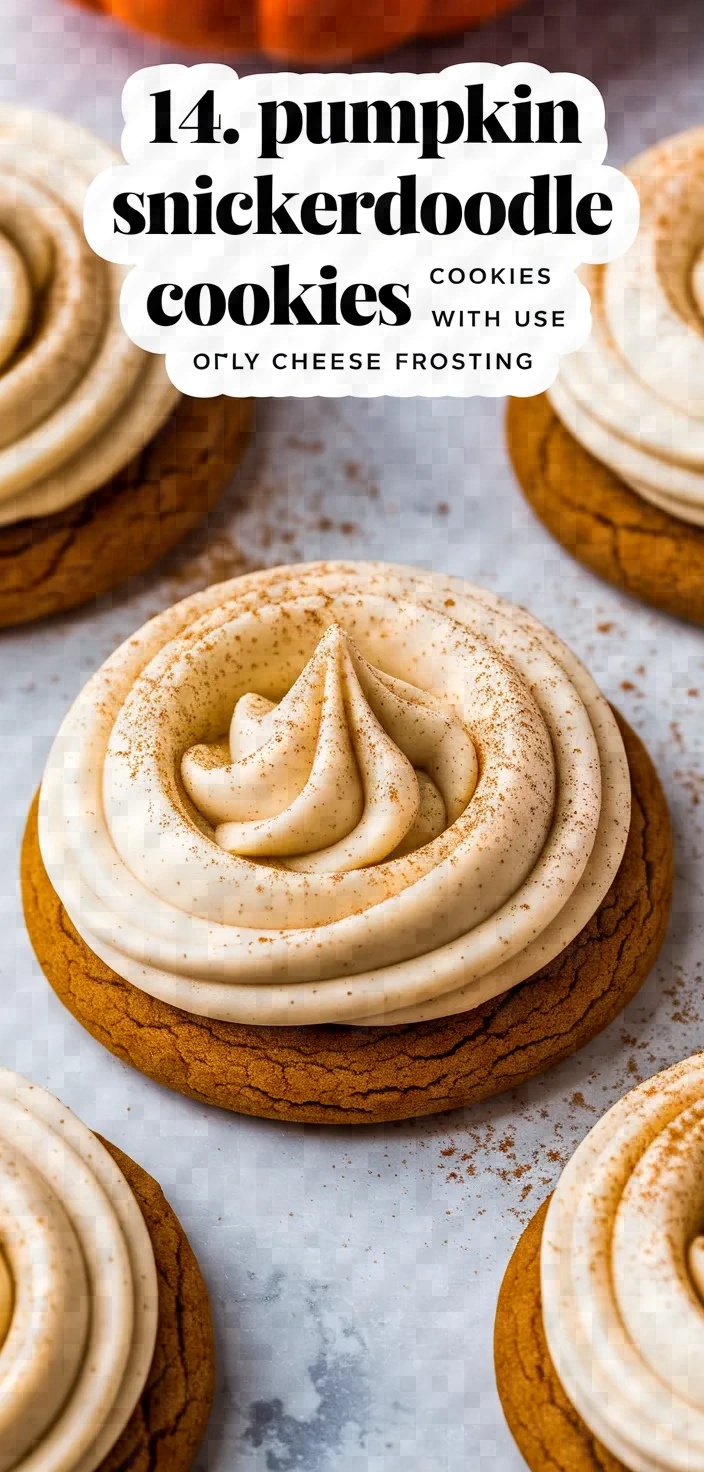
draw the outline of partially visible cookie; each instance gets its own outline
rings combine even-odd
[[[494,1352],[497,1387],[509,1428],[532,1472],[627,1472],[622,1463],[597,1441],[570,1402],[557,1375],[548,1350],[543,1323],[540,1274],[540,1249],[548,1204],[546,1200],[525,1229],[513,1253],[502,1282],[495,1321]]]
[[[19,624],[77,606],[141,572],[170,549],[200,521],[224,489],[239,459],[252,421],[252,404],[227,398],[190,400],[181,396],[168,377],[162,355],[141,350],[125,335],[119,307],[127,269],[99,258],[88,245],[82,225],[86,192],[98,174],[121,163],[121,156],[85,128],[43,111],[0,103],[0,258],[3,263],[3,306],[0,327],[0,627]]]
[[[592,919],[559,956],[530,979],[468,1012],[432,1021],[393,1027],[300,1026],[257,1027],[212,1020],[173,1007],[126,982],[95,956],[76,932],[46,874],[38,843],[36,798],[28,819],[21,859],[23,903],[28,932],[41,966],[55,991],[80,1023],[114,1054],[160,1083],[196,1099],[242,1113],[299,1122],[359,1124],[406,1118],[455,1108],[512,1088],[576,1051],[609,1024],[639,989],[654,963],[667,928],[672,885],[672,846],[667,805],[655,770],[640,739],[617,714],[627,753],[632,785],[631,823],[625,853],[614,881]]]
[[[535,1216],[514,1251],[499,1297],[494,1335],[497,1387],[511,1431],[533,1472],[680,1472],[697,1464],[704,1439],[704,1235],[702,1231],[702,1161],[704,1157],[704,1054],[698,1053],[641,1082],[597,1120],[565,1166],[551,1198]]]
[[[656,608],[697,624],[704,624],[704,529],[676,518],[641,497],[587,451],[567,432],[544,393],[535,397],[508,400],[507,435],[512,464],[524,494],[547,529],[579,561],[603,579]]]
[[[59,1098],[7,1067],[0,1068],[0,1344],[3,1374],[0,1407],[0,1457],[5,1468],[70,1472],[189,1472],[206,1426],[213,1395],[214,1347],[207,1291],[186,1235],[155,1181],[126,1154],[93,1132]]]
[[[53,514],[0,527],[0,628],[19,624],[78,606],[142,571],[168,552],[202,520],[224,490],[244,451],[253,423],[252,401],[225,398],[180,400],[170,419],[136,459],[89,496]]]
[[[118,1165],[135,1196],[149,1232],[157,1269],[159,1293],[159,1314],[156,1347],[145,1388],[123,1433],[100,1465],[99,1472],[189,1472],[207,1424],[213,1397],[214,1373],[214,1342],[208,1294],[195,1256],[181,1224],[155,1181],[143,1168],[102,1136],[97,1136]]]

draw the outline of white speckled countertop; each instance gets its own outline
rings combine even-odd
[[[495,1301],[502,1273],[522,1225],[547,1195],[563,1162],[600,1113],[637,1080],[704,1046],[701,961],[704,884],[704,634],[630,603],[577,567],[539,528],[515,487],[504,449],[501,401],[263,401],[256,438],[234,487],[210,527],[172,558],[165,572],[73,616],[0,637],[0,990],[0,1059],[46,1085],[158,1177],[189,1232],[212,1294],[219,1355],[217,1401],[197,1472],[517,1472],[524,1465],[507,1431],[495,1392],[491,1352]],[[654,973],[629,1011],[575,1058],[513,1094],[464,1112],[380,1128],[351,1130],[290,1127],[218,1113],[166,1092],[119,1063],[81,1030],[50,992],[30,951],[18,895],[18,852],[26,811],[59,719],[90,672],[148,615],[187,592],[237,569],[238,544],[244,558],[261,563],[334,556],[381,557],[435,567],[476,580],[527,606],[573,646],[649,745],[672,806],[677,846],[677,886],[671,934]],[[660,136],[703,120],[704,34],[701,0],[530,0],[524,8],[460,42],[435,48],[410,47],[391,60],[395,67],[429,70],[459,59],[528,60],[589,75],[605,91],[612,161],[618,163]],[[54,108],[118,141],[122,82],[138,66],[189,55],[142,41],[116,26],[52,0],[1,0],[0,96]]]

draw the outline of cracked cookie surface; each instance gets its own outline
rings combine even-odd
[[[156,1346],[146,1385],[128,1424],[97,1472],[189,1472],[207,1423],[213,1394],[214,1366],[213,1333],[207,1292],[194,1254],[183,1229],[157,1182],[139,1165],[109,1141],[98,1135],[128,1182],[143,1215],[152,1244],[158,1277],[159,1313]]]
[[[223,492],[244,450],[253,423],[252,401],[223,398],[181,400],[172,417],[136,459],[104,486],[63,511],[0,528],[0,627],[12,626],[73,608],[138,574],[168,552],[201,521]]]
[[[602,578],[650,605],[696,624],[704,624],[704,529],[684,522],[648,503],[581,447],[563,426],[545,394],[530,398],[509,400],[507,415],[507,440],[513,467],[524,494],[543,524],[573,556]]]
[[[494,1353],[497,1388],[509,1428],[532,1472],[627,1472],[626,1468],[593,1436],[566,1395],[550,1357],[543,1324],[540,1276],[540,1250],[549,1197],[526,1227],[511,1257],[499,1294],[495,1324]]]
[[[654,767],[640,740],[616,712],[626,749],[632,781],[631,824],[624,858],[603,902],[586,926],[553,962],[508,992],[464,1014],[404,1026],[359,1028],[336,1025],[265,1028],[209,1020],[161,1002],[123,980],[92,953],[73,927],[44,870],[37,837],[37,798],[31,809],[24,838],[21,866],[25,918],[35,953],[55,992],[84,1027],[114,1054],[162,1084],[198,1100],[243,1113],[299,1122],[359,1124],[412,1117],[459,1107],[514,1087],[574,1052],[607,1026],[635,994],[653,965],[667,928],[672,886],[672,843],[667,805]]]

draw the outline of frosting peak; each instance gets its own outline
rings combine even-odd
[[[236,703],[227,741],[191,747],[183,757],[181,769],[184,786],[195,806],[214,828],[217,843],[232,854],[274,858],[289,869],[312,872],[348,872],[411,852],[441,834],[464,811],[477,782],[477,760],[472,740],[455,714],[419,688],[381,672],[366,660],[337,622],[330,625],[300,675],[278,704],[258,694],[245,693]]]

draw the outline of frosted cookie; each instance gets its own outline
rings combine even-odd
[[[132,345],[120,324],[119,303],[124,271],[95,257],[83,236],[82,209],[86,188],[97,172],[120,162],[119,156],[86,130],[49,114],[0,104],[0,626],[19,623],[77,605],[147,567],[197,524],[223,489],[243,449],[251,419],[251,404],[239,400],[182,398],[167,379],[162,358],[146,353]]]
[[[47,762],[37,814],[30,815],[23,856],[24,905],[30,936],[49,981],[84,1024],[121,1057],[173,1088],[236,1110],[294,1119],[369,1121],[446,1109],[510,1086],[564,1056],[608,1023],[643,981],[662,941],[669,909],[672,861],[667,809],[656,775],[638,739],[616,718],[575,655],[529,614],[461,581],[388,564],[331,562],[273,569],[209,588],[159,615],[116,651],[84,689],[63,723]]]
[[[95,1135],[53,1096],[4,1067],[0,1071],[0,1466],[16,1472],[122,1472],[128,1467],[149,1467],[154,1472],[188,1472],[204,1430],[212,1400],[213,1342],[207,1294],[194,1256],[181,1226],[154,1180],[118,1149]]]
[[[510,1428],[532,1472],[619,1472],[694,1472],[704,1464],[704,1057],[699,1054],[640,1085],[606,1114],[585,1139],[565,1169],[552,1198],[533,1219],[516,1248],[502,1286],[496,1319],[495,1352],[498,1388]]]
[[[624,257],[607,265],[582,269],[592,300],[593,327],[588,343],[578,352],[562,357],[557,380],[546,395],[509,402],[508,439],[514,467],[523,490],[546,527],[580,560],[609,581],[657,607],[698,623],[704,623],[704,142],[704,128],[699,127],[658,144],[635,159],[627,170],[640,192],[641,222],[638,238]]]

